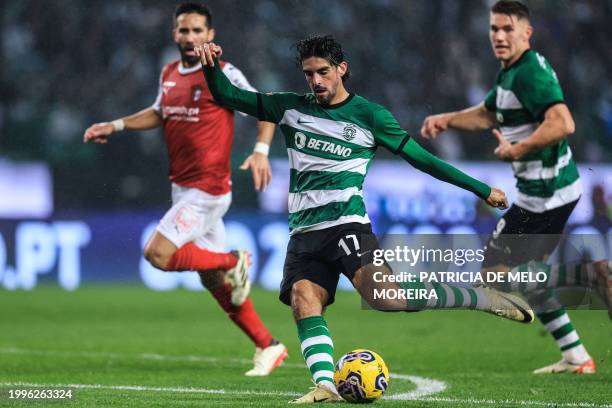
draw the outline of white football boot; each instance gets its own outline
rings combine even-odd
[[[230,252],[237,258],[236,266],[226,271],[226,277],[232,287],[231,302],[234,306],[239,306],[243,304],[250,292],[250,285],[251,285],[248,274],[248,269],[251,265],[251,256],[249,252],[245,250],[235,250]]]
[[[478,285],[478,288],[486,292],[488,298],[490,303],[490,309],[485,311],[489,313],[515,321],[523,323],[531,323],[534,319],[534,313],[530,306],[521,298],[518,296],[498,291],[487,286],[482,285]]]
[[[254,367],[245,373],[246,376],[268,376],[276,367],[280,366],[288,355],[287,348],[281,343],[277,343],[277,344],[269,346],[263,349],[261,348],[256,348],[255,354],[253,358]]]
[[[596,366],[594,360],[590,359],[582,364],[574,364],[563,359],[562,360],[554,364],[537,369],[532,372],[535,374],[548,374],[565,373],[588,374],[596,374]]]
[[[316,384],[316,386],[311,388],[309,392],[303,396],[289,401],[289,404],[299,404],[322,403],[329,403],[344,402],[344,399],[339,395],[335,389],[333,391],[324,386],[320,384]]]

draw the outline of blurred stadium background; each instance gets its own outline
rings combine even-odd
[[[65,289],[75,289],[87,281],[138,281],[153,289],[200,288],[197,278],[191,274],[162,274],[140,258],[141,246],[170,203],[166,153],[161,130],[120,134],[104,146],[81,143],[83,132],[91,123],[115,119],[153,104],[161,66],[179,55],[171,39],[173,2],[157,0],[3,0],[0,7],[0,288],[30,289],[42,282],[59,282]],[[458,109],[481,102],[499,70],[488,43],[488,10],[492,0],[335,1],[209,0],[219,43],[224,46],[226,58],[242,70],[254,86],[263,91],[307,91],[303,77],[295,65],[291,44],[310,33],[332,33],[344,44],[352,72],[349,89],[390,108],[404,128],[416,135],[426,114]],[[547,57],[558,74],[578,128],[569,141],[579,164],[586,191],[571,221],[572,231],[597,234],[608,259],[611,250],[612,138],[612,46],[612,0],[530,0],[535,30],[533,47]],[[499,215],[481,206],[474,197],[425,176],[381,149],[366,185],[366,201],[377,232],[489,232]],[[277,134],[272,150],[274,181],[265,194],[255,194],[249,174],[236,170],[254,144],[254,120],[237,116],[233,161],[234,201],[227,220],[229,246],[250,248],[255,256],[254,278],[265,288],[278,289],[287,238],[286,201],[288,174],[283,142]],[[513,198],[514,184],[509,165],[495,161],[492,152],[496,144],[492,134],[464,135],[447,133],[435,145],[415,137],[430,150],[476,176],[505,189]]]

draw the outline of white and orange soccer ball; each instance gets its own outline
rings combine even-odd
[[[364,349],[356,349],[344,355],[337,363],[335,367],[334,380],[337,389],[340,395],[347,401],[353,403],[363,403],[372,402],[380,398],[388,387],[389,381],[389,371],[383,359],[376,353],[372,351]]]

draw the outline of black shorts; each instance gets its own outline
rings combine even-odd
[[[514,204],[499,221],[486,246],[484,257],[483,267],[490,267],[501,264],[513,267],[534,260],[542,261],[552,253],[558,244],[570,215],[578,202],[578,200],[542,213],[536,213],[529,211]]]
[[[363,266],[373,262],[373,251],[379,248],[378,240],[372,232],[370,224],[349,223],[320,230],[295,234],[289,239],[279,298],[284,303],[290,306],[292,285],[296,282],[305,279],[320,285],[328,292],[329,297],[326,306],[334,302],[336,289],[341,273],[352,281],[355,272]]]

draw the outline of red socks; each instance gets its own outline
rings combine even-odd
[[[167,265],[167,270],[172,271],[192,271],[215,270],[219,269],[223,270],[227,270],[232,268],[236,265],[237,261],[236,257],[230,253],[219,253],[213,252],[200,248],[191,242],[179,248],[174,254]]]
[[[266,348],[272,343],[273,337],[266,327],[260,319],[254,308],[249,296],[241,306],[234,306],[231,302],[231,285],[226,284],[210,292],[214,297],[233,322],[255,343],[256,347],[262,348]]]
[[[255,344],[258,348],[265,348],[269,346],[273,339],[271,334],[260,319],[253,306],[251,299],[247,298],[245,302],[240,306],[234,306],[231,302],[231,295],[232,289],[230,284],[225,284],[210,292],[212,294],[229,317]],[[199,248],[194,243],[188,243],[180,248],[174,253],[167,266],[167,270],[174,271],[186,271],[227,270],[232,268],[236,265],[237,261],[236,257],[230,253],[218,253]]]

